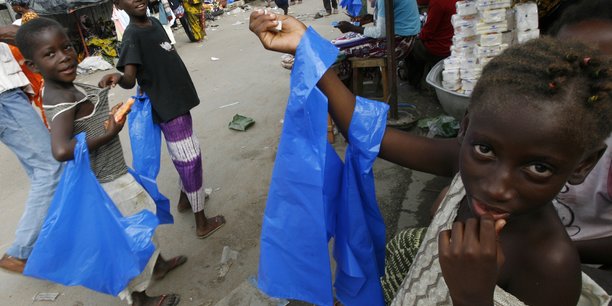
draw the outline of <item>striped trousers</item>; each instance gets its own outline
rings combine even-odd
[[[191,115],[188,113],[164,123],[160,123],[160,127],[165,138],[170,156],[180,177],[181,189],[187,196],[194,213],[200,212],[204,209],[205,195],[204,190],[203,171],[201,151],[199,143],[193,132]]]

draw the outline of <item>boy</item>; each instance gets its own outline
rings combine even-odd
[[[197,237],[202,239],[209,236],[225,224],[224,216],[206,218],[204,211],[204,203],[205,199],[200,146],[196,137],[193,133],[190,110],[199,104],[199,99],[194,85],[184,64],[158,20],[147,16],[147,0],[113,0],[114,5],[125,11],[130,17],[130,23],[126,29],[123,38],[123,45],[117,67],[123,74],[117,73],[105,75],[99,83],[100,87],[120,85],[124,89],[134,88],[136,81],[151,99],[155,122],[159,123],[167,143],[169,153],[180,176],[182,188],[178,205],[179,212],[185,211],[191,206],[195,216]]]

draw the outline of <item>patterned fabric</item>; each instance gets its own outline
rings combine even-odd
[[[164,123],[160,123],[160,127],[166,140],[168,150],[180,178],[181,188],[188,198],[194,213],[200,212],[204,209],[205,197],[204,191],[202,162],[201,151],[199,143],[193,132],[191,115],[188,113]]]
[[[204,27],[204,18],[205,18],[202,4],[198,2],[197,4],[193,4],[186,0],[183,4],[185,12],[187,16],[187,20],[192,34],[193,34],[195,40],[199,41],[203,39],[206,35]]]
[[[109,119],[108,88],[101,89],[95,86],[74,83],[75,85],[85,91],[86,97],[76,102],[61,103],[54,105],[42,105],[48,118],[52,121],[56,118],[56,116],[85,102],[90,102],[94,104],[94,111],[89,115],[75,120],[74,125],[73,136],[86,131],[87,138],[100,137],[105,133],[104,122]],[[115,136],[112,140],[96,149],[90,151],[90,159],[93,172],[101,183],[110,182],[127,173],[127,167],[125,162],[119,137]]]
[[[27,95],[30,100],[40,111],[42,119],[46,127],[49,128],[49,125],[46,118],[42,104],[42,90],[44,81],[42,77],[39,73],[32,72],[25,63],[25,59],[17,47],[12,45],[8,45],[15,59],[21,68],[23,72],[30,82],[32,89],[32,93],[26,91]]]
[[[390,304],[397,292],[400,286],[408,273],[426,232],[427,228],[424,227],[420,228],[412,228],[406,229],[400,232],[386,244],[385,274],[381,279],[381,283],[383,290],[386,305]]]
[[[348,56],[357,57],[372,58],[383,57],[386,53],[386,38],[380,39],[372,39],[362,44],[344,49],[340,49]],[[395,36],[395,42],[396,46],[395,51],[396,60],[401,60],[409,54],[416,39],[416,36]]]
[[[30,21],[39,17],[39,15],[35,12],[31,10],[27,11],[28,12],[23,13],[21,20],[21,25],[23,25]]]
[[[459,175],[456,175],[451,184],[448,191],[428,229],[410,270],[399,291],[391,305],[403,306],[410,305],[428,306],[435,305],[452,305],[448,288],[444,280],[438,258],[438,235],[441,231],[450,229],[454,220],[455,220],[460,202],[465,195],[465,190]],[[494,295],[494,305],[499,306],[523,306],[525,304],[496,285]]]

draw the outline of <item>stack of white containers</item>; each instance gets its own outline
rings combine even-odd
[[[515,42],[522,42],[539,37],[537,9],[536,4],[531,2],[517,5],[511,10],[511,0],[467,0],[456,2],[456,14],[452,16],[451,22],[454,28],[454,34],[450,57],[444,60],[444,69],[442,73],[442,84],[444,88],[462,93],[469,96],[481,74],[483,67],[494,57],[498,55],[511,44]]]

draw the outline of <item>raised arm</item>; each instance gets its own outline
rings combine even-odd
[[[414,135],[387,127],[381,146],[380,157],[392,162],[408,168],[440,175],[451,176],[455,174],[458,168],[459,143],[455,139],[450,140],[432,139]],[[271,14],[264,14],[261,9],[252,13],[250,19],[250,28],[259,38],[265,48],[270,50],[294,54],[306,29],[305,25],[291,16],[282,16]],[[347,138],[347,133],[355,106],[356,98],[340,80],[334,70],[328,70],[317,84],[319,88],[328,98],[329,104],[329,111],[341,133]],[[282,31],[278,32],[274,30],[278,20],[282,20]]]

